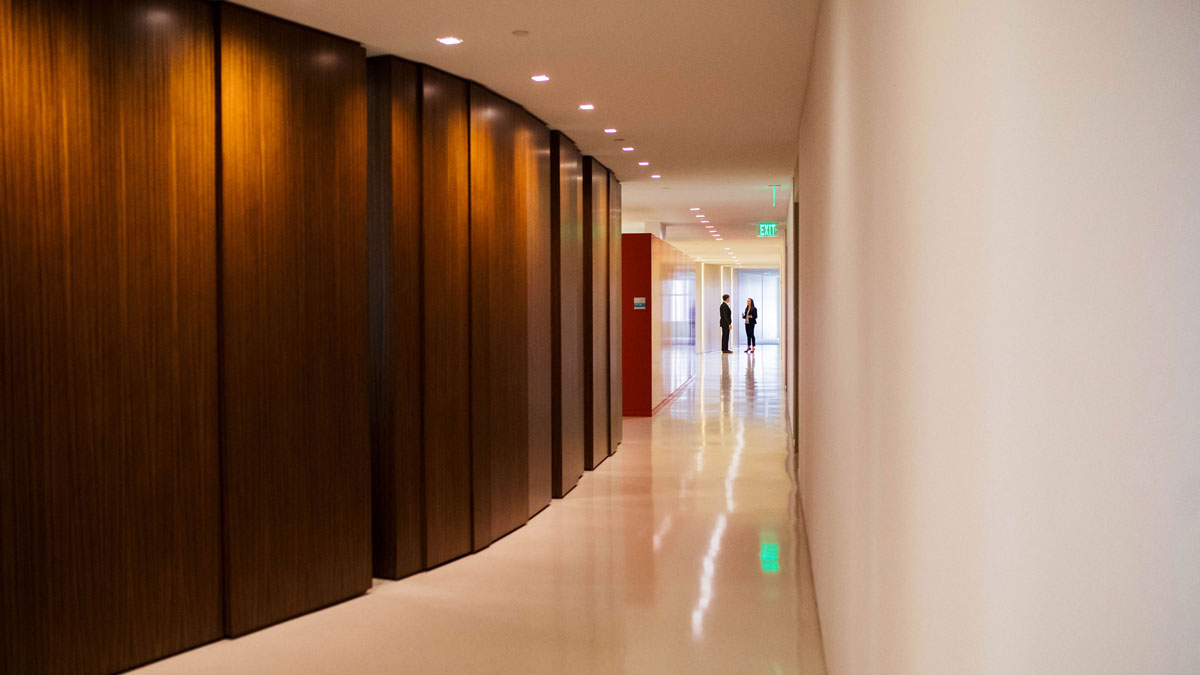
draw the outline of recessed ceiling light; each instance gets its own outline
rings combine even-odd
[[[538,74],[540,75],[535,75],[530,78],[536,82],[546,82],[550,80],[550,76],[543,74]]]
[[[642,161],[637,163],[640,166],[648,166],[650,162],[646,161]]]
[[[624,146],[626,147],[622,147],[622,150],[626,152],[630,152],[634,151],[635,148],[631,146]]]
[[[609,134],[613,134],[617,133],[617,129],[613,128],[606,128],[605,130],[604,128],[604,133]]]
[[[701,220],[701,223],[706,224],[710,222],[709,220]]]
[[[657,179],[661,178],[661,175],[660,174],[654,174],[649,177],[653,179]],[[663,188],[666,189],[668,188]]]
[[[579,105],[579,110],[590,111],[590,110],[594,110],[595,106],[592,104],[583,104]]]
[[[688,210],[693,211],[699,211],[700,209],[700,207],[692,207]]]
[[[732,249],[730,247],[726,247],[725,246],[724,250],[728,251]]]
[[[702,214],[699,214],[694,216],[697,218],[706,218],[706,216]]]
[[[462,39],[452,36],[447,36],[445,37],[437,38],[438,42],[444,45],[451,46],[460,44],[464,41]]]

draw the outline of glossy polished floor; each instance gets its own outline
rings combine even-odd
[[[824,673],[804,528],[787,452],[778,347],[761,347],[756,356],[709,354],[696,359],[696,377],[654,418],[625,418],[625,440],[619,452],[524,527],[480,553],[398,582],[378,581],[368,595],[234,640],[224,640],[151,665],[145,671],[163,673]]]

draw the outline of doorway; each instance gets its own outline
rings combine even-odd
[[[780,336],[780,277],[778,269],[736,269],[737,281],[734,287],[735,293],[734,316],[739,317],[745,306],[747,298],[752,298],[758,310],[758,321],[756,329],[756,344],[779,344]],[[742,323],[735,318],[735,329],[741,329]]]

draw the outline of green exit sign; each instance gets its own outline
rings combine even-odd
[[[759,237],[775,237],[777,234],[777,223],[773,222],[761,222],[759,225]]]

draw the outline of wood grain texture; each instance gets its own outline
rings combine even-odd
[[[215,121],[211,6],[189,0],[122,1],[110,0],[0,1],[0,673],[94,673],[121,670],[221,636],[219,476],[217,410]]]
[[[608,314],[609,292],[608,284],[609,268],[608,251],[609,233],[608,170],[594,157],[585,157],[583,180],[583,231],[585,268],[584,273],[584,392],[585,439],[584,454],[585,469],[594,470],[609,454],[609,353]]]
[[[366,167],[367,161],[365,54],[357,44],[239,7],[222,3],[219,11],[222,186],[222,403],[227,590],[226,629],[235,636],[364,592],[371,585],[370,466],[367,355]]]
[[[413,327],[422,294],[420,241],[421,229],[421,178],[420,67],[388,55],[368,60],[368,242],[370,273],[370,322],[371,360],[369,374],[371,393],[373,567],[375,576],[394,579],[420,571],[424,566],[424,515],[422,431],[422,335]]]
[[[526,252],[528,276],[528,411],[529,489],[528,514],[532,516],[550,504],[552,496],[552,326],[551,267],[551,133],[542,122],[527,114],[518,118],[517,173],[526,173],[525,211],[528,222]]]
[[[580,152],[571,140],[559,132],[553,132],[551,164],[556,174],[552,182],[552,368],[553,496],[560,499],[575,486],[584,469],[584,345],[583,338],[584,278],[582,196],[583,161]]]
[[[622,438],[623,405],[622,396],[622,321],[623,311],[621,278],[622,280],[621,211],[621,186],[615,175],[610,172],[608,193],[609,205],[609,263],[610,269],[609,284],[609,345],[610,407],[609,454],[614,454]]]
[[[413,302],[421,308],[420,318],[413,317],[413,329],[424,332],[423,427],[426,528],[426,566],[434,566],[470,552],[472,544],[470,402],[470,302],[469,123],[468,86],[465,81],[432,68],[422,66],[422,166],[423,220],[422,224],[423,296]]]
[[[525,523],[528,517],[529,467],[527,314],[528,310],[527,273],[528,183],[538,180],[518,153],[520,119],[525,113],[517,106],[478,85],[470,85],[471,130],[470,151],[471,181],[471,416],[473,475],[474,550],[478,550]]]

